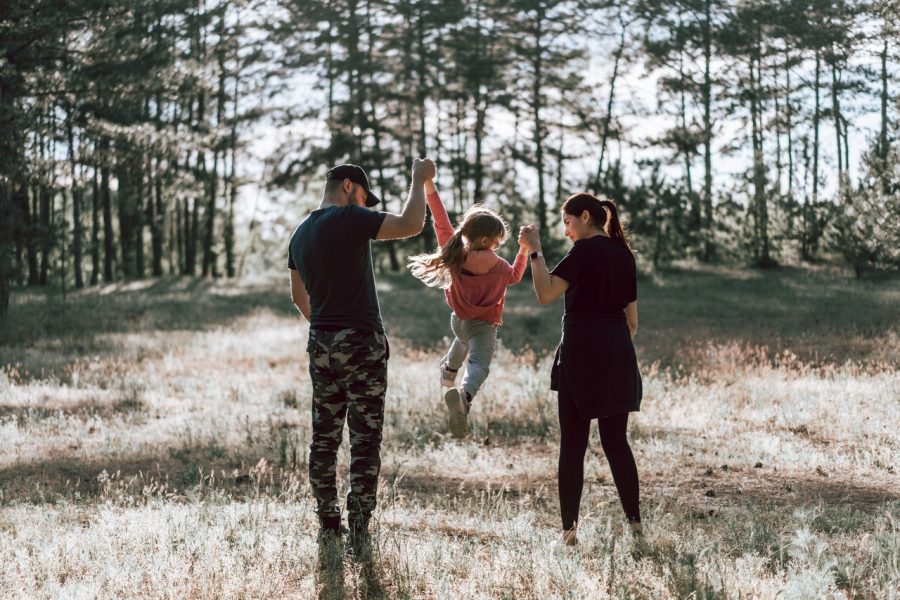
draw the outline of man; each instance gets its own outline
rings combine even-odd
[[[350,434],[350,488],[346,506],[351,543],[368,538],[368,523],[376,503],[389,349],[384,332],[374,281],[370,241],[411,237],[423,231],[425,212],[424,181],[435,176],[435,166],[430,159],[414,159],[412,167],[412,185],[402,214],[372,211],[379,200],[371,191],[365,170],[351,163],[335,166],[328,172],[321,204],[293,232],[288,249],[292,301],[310,323],[308,350],[313,391],[309,478],[316,500],[322,535],[340,535],[341,512],[337,502],[336,459],[346,417]]]

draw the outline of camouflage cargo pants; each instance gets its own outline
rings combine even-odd
[[[350,444],[350,491],[347,497],[347,510],[350,520],[367,522],[375,506],[380,463],[380,457],[389,350],[384,333],[351,329],[335,331],[311,331],[308,345],[310,372],[313,388],[312,417],[312,438],[309,461],[309,480],[317,502],[319,519],[333,528],[341,517],[337,501],[336,472],[337,452],[342,440],[344,421],[348,421]]]

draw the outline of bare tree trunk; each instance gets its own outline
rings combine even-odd
[[[704,4],[705,12],[703,28],[704,80],[701,88],[704,108],[703,121],[704,156],[703,221],[704,242],[703,259],[707,261],[712,259],[715,251],[713,223],[712,188],[712,158],[711,146],[712,142],[711,95],[711,57],[712,53],[711,28],[711,0],[706,0]]]
[[[426,24],[422,12],[422,2],[415,3],[418,12],[417,27],[418,56],[417,67],[417,86],[416,101],[419,119],[419,155],[424,158],[427,154],[426,111],[427,89],[427,50],[424,39]],[[422,237],[423,244],[426,252],[432,251],[437,244],[433,228],[433,216],[430,209],[426,204],[426,214]],[[394,245],[390,243],[388,247],[392,271],[399,271],[399,266]],[[368,62],[371,66],[371,43],[368,49],[369,55]],[[373,111],[373,125],[375,116]],[[378,176],[381,177],[381,169]]]
[[[115,250],[112,220],[111,194],[109,176],[109,141],[104,137],[101,141],[100,161],[101,165],[101,176],[100,187],[104,221],[104,282],[109,283],[114,280],[114,274],[113,267],[115,259]]]
[[[545,15],[543,5],[538,3],[536,13],[535,51],[533,58],[534,77],[531,102],[534,124],[535,159],[538,183],[537,214],[539,232],[543,238],[548,234],[547,227],[547,207],[545,195],[544,168],[544,139],[543,124],[541,115],[543,87],[543,50],[542,46],[543,36],[543,28]]]
[[[888,48],[888,39],[886,31],[883,43],[883,48],[880,54],[881,64],[881,81],[882,87],[880,96],[881,104],[881,124],[879,136],[878,151],[878,156],[882,162],[882,169],[884,170],[889,148],[888,143],[888,132],[889,128],[888,111],[888,71],[887,66]]]
[[[125,279],[129,280],[134,278],[136,265],[135,220],[137,188],[136,180],[140,175],[140,169],[136,167],[134,159],[130,156],[117,156],[116,177],[118,183],[117,198],[119,233],[122,261],[122,273]]]
[[[146,273],[145,265],[144,242],[143,230],[144,232],[145,212],[144,203],[145,191],[150,189],[148,185],[145,185],[145,171],[150,171],[142,166],[137,170],[136,177],[137,184],[135,189],[134,226],[133,240],[135,256],[135,274],[137,278],[144,278]],[[148,202],[153,203],[152,199]]]
[[[565,144],[565,133],[561,131],[559,143],[557,150],[557,161],[556,184],[556,198],[560,200],[564,197],[565,192],[563,189],[563,176],[565,156],[564,152]]]
[[[466,179],[465,162],[466,158],[463,141],[464,113],[463,100],[458,97],[455,102],[454,121],[454,136],[453,159],[451,163],[453,171],[453,178],[455,190],[455,201],[457,208],[463,206],[464,200]]]
[[[157,155],[154,159],[154,167],[147,170],[151,174],[151,189],[148,201],[148,220],[151,234],[152,274],[155,278],[163,275],[162,264],[162,259],[164,239],[164,209],[162,197],[162,185],[161,158]]]
[[[785,103],[786,101],[785,117],[785,125],[788,149],[787,151],[788,161],[788,195],[793,197],[795,173],[794,160],[793,135],[793,106],[791,102],[791,84],[790,57],[786,49],[785,68],[786,82]]]
[[[50,215],[51,211],[51,195],[47,181],[49,174],[42,169],[39,175],[40,181],[36,184],[35,195],[38,206],[36,213],[38,217],[40,249],[40,268],[37,282],[41,285],[47,285],[49,281],[49,267],[51,247]],[[42,164],[46,164],[47,146],[43,133],[37,133],[38,140],[39,156]],[[39,122],[43,123],[43,117]]]
[[[92,170],[91,221],[91,261],[92,269],[90,283],[93,286],[98,284],[101,269],[100,262],[100,230],[101,226],[100,221],[100,187],[98,179],[99,170],[97,164],[93,164]]]
[[[624,51],[627,27],[622,17],[622,6],[620,3],[618,13],[618,19],[620,26],[620,31],[619,44],[614,54],[613,71],[610,80],[610,89],[605,113],[602,126],[600,146],[600,156],[598,161],[597,170],[593,183],[591,187],[594,193],[600,193],[600,184],[605,181],[604,163],[610,131],[615,95],[617,81],[621,59]]]
[[[224,230],[224,237],[226,268],[226,276],[230,278],[235,277],[235,244],[234,211],[237,194],[236,161],[238,106],[239,76],[235,72],[233,101],[234,110],[229,142],[230,158],[231,162],[228,180],[228,207],[225,219]],[[329,119],[333,118],[331,113],[332,107],[330,98],[329,103]],[[333,86],[333,81],[329,77],[329,89],[331,94]],[[332,120],[329,129],[331,131]]]
[[[835,153],[837,156],[838,178],[838,198],[843,198],[844,182],[844,174],[848,166],[846,158],[843,152],[842,139],[843,135],[843,118],[841,114],[841,105],[839,97],[840,93],[840,80],[837,65],[837,56],[832,45],[831,76],[831,111],[834,117]]]
[[[8,313],[10,301],[10,283],[12,276],[12,269],[11,258],[13,254],[13,233],[14,209],[12,198],[11,181],[4,177],[0,177],[0,320],[4,319]]]
[[[44,183],[40,183],[38,190],[40,201],[40,208],[41,254],[39,281],[40,285],[47,285],[49,281],[50,256],[52,249],[52,234],[50,222],[52,209],[51,208],[53,201],[53,191]]]
[[[68,231],[66,218],[67,210],[67,197],[65,190],[61,190],[62,204],[61,216],[62,222],[59,229],[64,233],[60,237],[60,260],[59,264],[60,278],[60,288],[63,301],[65,302],[67,291],[67,254],[66,250],[67,244],[67,236],[64,234]]]
[[[755,229],[756,233],[755,256],[758,266],[767,266],[771,264],[768,234],[768,216],[766,194],[766,184],[762,132],[762,116],[760,108],[761,66],[759,59],[760,49],[757,43],[756,55],[750,58],[750,94],[754,164],[753,169]]]
[[[15,173],[15,177],[12,182],[12,201],[18,212],[19,235],[23,238],[23,243],[27,268],[26,284],[30,286],[37,284],[37,254],[30,198],[28,185],[21,179],[22,173]]]
[[[689,149],[685,146],[682,151],[685,167],[685,183],[688,198],[690,202],[691,232],[692,234],[699,229],[702,219],[701,213],[702,209],[698,198],[694,193],[693,187],[691,157]],[[687,79],[684,72],[683,63],[684,52],[679,52],[680,99],[680,126],[682,131],[682,135],[687,135],[688,129],[686,114],[687,113],[685,88]]]
[[[80,290],[84,285],[82,267],[82,234],[81,211],[81,193],[80,182],[76,170],[76,160],[74,148],[74,136],[71,118],[71,106],[68,111],[66,120],[68,149],[72,187],[71,191],[72,199],[73,225],[73,241],[72,245],[75,282],[75,287]]]
[[[182,203],[186,204],[186,200],[176,198],[175,203],[174,218],[172,222],[174,230],[170,238],[173,244],[170,248],[170,272],[176,272],[182,274],[186,274],[186,258],[185,253],[186,247],[185,233],[187,228],[184,223],[184,218],[187,214],[187,210],[182,205]]]
[[[838,180],[839,189],[843,187],[844,177],[844,169],[845,165],[842,150],[842,122],[839,99],[837,64],[837,58],[832,47],[832,62],[831,66],[832,82],[831,88],[832,104],[832,108],[836,139],[836,149]]]
[[[818,249],[819,232],[818,219],[816,213],[818,202],[819,168],[819,148],[821,112],[820,99],[821,55],[820,50],[816,47],[815,54],[814,99],[814,105],[813,126],[814,130],[813,153],[812,194],[809,218],[810,226],[810,256],[815,255]]]

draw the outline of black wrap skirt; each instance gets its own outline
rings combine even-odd
[[[585,420],[640,410],[642,395],[642,382],[632,341],[624,313],[611,314],[567,314],[563,316],[562,336],[551,371],[551,390],[571,394],[580,415]]]

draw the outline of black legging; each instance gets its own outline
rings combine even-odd
[[[578,520],[579,508],[583,487],[584,459],[590,435],[590,421],[582,420],[568,391],[562,386],[558,396],[561,439],[558,474],[560,507],[563,529],[570,530]],[[598,419],[601,442],[628,522],[640,522],[638,475],[633,455],[626,436],[628,412]]]

